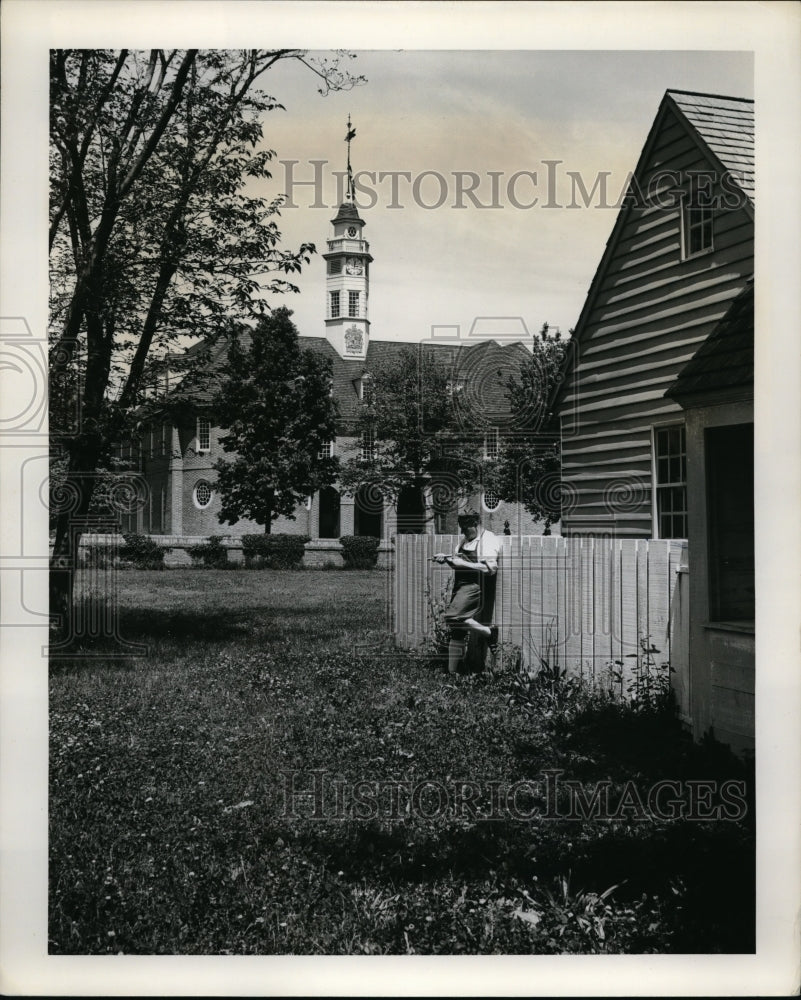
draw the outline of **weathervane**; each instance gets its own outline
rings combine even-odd
[[[350,155],[350,148],[351,140],[356,136],[356,130],[352,127],[350,113],[348,116],[346,140],[348,148],[347,155],[347,189],[346,198],[350,201],[355,201],[355,194]]]

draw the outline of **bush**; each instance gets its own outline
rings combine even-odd
[[[224,568],[228,566],[228,554],[226,549],[222,544],[221,536],[210,536],[207,543],[189,547],[188,551],[194,565],[201,565],[210,568]]]
[[[344,567],[352,569],[370,569],[375,567],[377,563],[380,539],[372,536],[344,536],[339,539],[343,550]]]
[[[122,559],[133,564],[137,569],[164,569],[164,555],[167,550],[159,545],[149,536],[132,533],[123,533],[125,544],[121,547],[120,554]]]
[[[245,567],[251,569],[267,568],[272,569],[298,569],[302,567],[306,543],[310,540],[308,536],[302,535],[272,534],[261,534],[257,535],[246,535],[242,538]]]
[[[82,545],[79,551],[80,561],[83,567],[88,568],[106,569],[113,565],[115,560],[112,558],[113,549],[105,544],[94,543]]]

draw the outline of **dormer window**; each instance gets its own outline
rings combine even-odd
[[[362,402],[365,398],[366,390],[369,391],[369,385],[373,380],[372,374],[365,372],[358,382],[358,397]]]

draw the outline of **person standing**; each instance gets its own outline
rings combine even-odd
[[[485,637],[493,653],[497,646],[498,638],[498,626],[482,624],[477,617],[487,610],[488,595],[495,590],[487,585],[496,576],[501,539],[491,532],[481,528],[479,514],[469,510],[458,517],[458,523],[462,533],[462,538],[455,554],[436,553],[433,557],[434,562],[447,565],[455,571],[450,602],[444,613],[445,620],[449,628],[448,667],[449,674],[457,673],[459,661],[464,657],[466,640],[470,631]]]

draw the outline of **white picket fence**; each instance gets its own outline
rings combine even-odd
[[[520,648],[524,663],[537,666],[542,655],[591,680],[600,680],[611,664],[622,663],[626,681],[632,676],[642,638],[659,650],[653,656],[655,663],[670,662],[673,683],[682,717],[689,713],[688,642],[689,638],[687,542],[674,540],[642,540],[595,537],[524,536],[504,538],[498,573],[493,621],[500,626],[500,641]],[[452,571],[429,560],[435,552],[454,552],[460,539],[451,535],[397,535],[395,541],[393,608],[396,643],[403,648],[418,649],[433,635],[432,604],[447,599]]]

